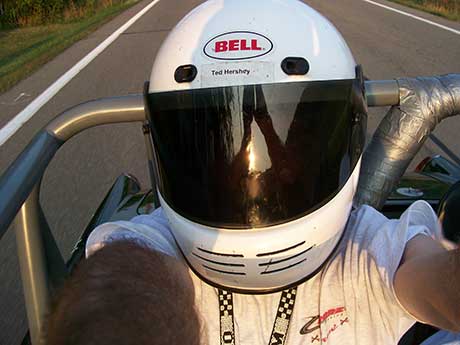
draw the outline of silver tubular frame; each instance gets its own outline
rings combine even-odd
[[[40,182],[47,166],[63,143],[78,133],[86,129],[105,124],[132,122],[144,123],[144,134],[148,135],[148,127],[144,109],[144,97],[140,94],[94,100],[76,106],[60,114],[38,133],[0,178],[0,240],[13,220],[17,238],[17,247],[31,339],[33,345],[40,344],[41,330],[44,324],[44,319],[50,307],[51,288],[65,275],[66,269],[60,253],[51,255],[47,251],[58,249],[46,223],[39,201]],[[397,105],[399,101],[399,90],[397,82],[393,81],[366,81],[365,85],[369,106]],[[153,160],[151,142],[146,137],[146,142],[149,161]],[[153,187],[155,182],[152,177]]]
[[[14,218],[14,224],[17,240],[17,251],[26,306],[31,341],[33,345],[40,345],[41,335],[41,330],[44,324],[45,317],[50,307],[50,292],[54,282],[59,281],[66,272],[66,268],[60,254],[50,255],[50,248],[58,248],[49,230],[39,202],[40,182],[46,168],[57,151],[64,142],[83,130],[100,125],[107,124],[129,122],[145,122],[144,104],[143,95],[131,95],[122,97],[101,99],[81,104],[69,109],[58,116],[39,132],[20,155],[10,166],[0,179],[0,240]]]
[[[89,128],[100,125],[127,122],[140,122],[145,121],[144,104],[143,95],[135,94],[121,97],[107,98],[91,101],[81,104],[66,111],[52,121],[46,126],[45,130],[61,141],[65,141],[82,131]]]
[[[439,123],[449,117],[460,115],[460,74],[448,74],[439,76],[410,78],[401,78],[397,80],[400,98],[398,107],[391,107],[381,121],[369,143],[363,155],[359,181],[354,202],[355,207],[365,204],[373,207],[378,210],[382,208],[391,192],[397,185],[413,158]]]
[[[40,229],[42,228],[41,219],[41,208],[39,202],[39,188],[37,184],[19,211],[14,221],[16,236],[17,251],[19,259],[20,270],[30,335],[33,344],[39,344],[41,330],[44,320],[43,320],[49,309],[50,303],[50,290],[46,260],[45,247]]]
[[[390,106],[399,104],[399,86],[396,80],[378,80],[376,81],[365,81],[365,86],[367,102],[368,106],[372,107],[375,106]]]

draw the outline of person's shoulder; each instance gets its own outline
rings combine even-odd
[[[152,212],[148,214],[144,214],[133,217],[130,221],[132,223],[138,224],[142,224],[153,227],[158,228],[165,228],[169,230],[169,224],[167,219],[161,207],[159,207]]]
[[[372,238],[379,233],[393,233],[397,231],[406,233],[405,243],[416,234],[420,233],[437,238],[438,226],[437,217],[430,205],[426,201],[418,200],[409,206],[401,215],[398,219],[389,219],[379,211],[368,205],[363,205],[356,209],[351,213],[348,226],[348,230],[356,236]]]
[[[380,212],[369,206],[362,206],[352,212],[347,229],[346,235],[346,239],[342,245],[341,251],[361,262],[370,258],[379,267],[387,271],[390,277],[395,273],[405,249],[407,243],[413,238],[418,235],[424,235],[438,240],[440,236],[440,231],[436,215],[429,204],[424,201],[416,201],[404,211],[398,219],[389,219]]]
[[[86,251],[88,257],[96,251],[108,243],[116,241],[131,241],[171,256],[179,257],[178,250],[173,236],[170,230],[168,222],[161,208],[159,208],[150,214],[137,216],[129,221],[118,221],[105,223],[100,225],[91,232],[86,244]]]
[[[346,230],[350,238],[351,237],[356,237],[361,238],[365,236],[371,236],[381,228],[386,226],[390,220],[384,215],[380,212],[374,208],[368,205],[361,205],[360,207],[353,209],[350,215]]]
[[[401,221],[407,222],[407,226],[425,226],[434,231],[439,229],[438,217],[432,208],[430,204],[423,200],[418,200],[409,206],[407,210],[401,215],[400,220]]]

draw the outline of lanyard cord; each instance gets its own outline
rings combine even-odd
[[[277,311],[277,313],[268,345],[284,345],[286,340],[292,313],[293,313],[297,289],[295,286],[294,288],[283,290],[281,296]],[[220,345],[235,345],[234,319],[233,296],[231,292],[219,289],[218,288],[220,323]]]

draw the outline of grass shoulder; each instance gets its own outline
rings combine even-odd
[[[77,41],[83,38],[111,19],[124,10],[138,2],[140,0],[132,0],[101,9],[94,14],[90,16],[64,23],[46,24],[38,26],[24,27],[8,30],[4,30],[0,31],[0,93],[4,92],[13,86],[21,80],[25,78]]]
[[[389,0],[406,6],[424,11],[450,20],[460,22],[460,0]]]

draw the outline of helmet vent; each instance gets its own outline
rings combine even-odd
[[[175,72],[174,77],[176,82],[181,83],[190,82],[194,80],[197,75],[197,68],[193,65],[182,65],[177,68]]]
[[[205,253],[214,255],[218,256],[233,257],[245,257],[241,254],[236,254],[222,253],[214,252],[197,247],[198,250]]]
[[[258,265],[262,267],[264,266],[268,266],[276,264],[290,260],[300,256],[306,253],[311,250],[314,246],[312,246],[292,256],[278,260],[273,261],[273,260],[263,263],[261,263]]]
[[[288,75],[304,75],[308,73],[310,67],[308,62],[306,59],[299,57],[287,57],[282,61],[281,66],[282,70]]]
[[[203,257],[197,254],[192,252],[192,255],[202,260],[213,264],[226,266],[235,267],[245,267],[245,265],[240,263],[236,263],[220,262]]]
[[[268,270],[269,266],[267,266],[266,270],[260,273],[262,275],[275,273],[289,269],[302,263],[306,261],[307,259],[305,258],[295,263],[288,266],[277,269],[272,270]]]
[[[234,275],[246,275],[246,273],[242,272],[238,272],[226,271],[210,267],[206,265],[203,265],[203,267],[212,271],[225,274]]]
[[[271,252],[257,254],[256,256],[259,257],[274,255],[291,250],[300,246],[306,243],[303,241],[299,243],[289,247],[275,251]]]

